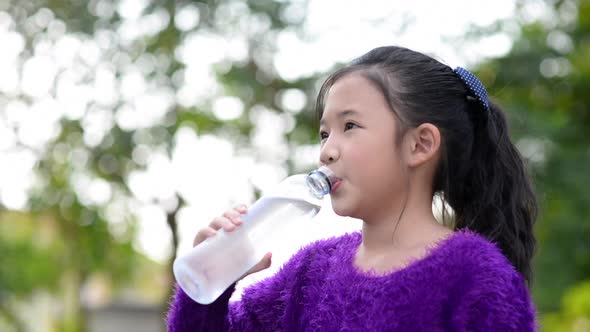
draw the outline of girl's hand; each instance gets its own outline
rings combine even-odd
[[[204,241],[208,238],[215,236],[218,230],[222,229],[226,232],[231,232],[242,225],[241,215],[248,213],[246,205],[241,205],[227,211],[221,216],[214,218],[208,226],[198,231],[193,242],[193,246],[196,246]],[[269,252],[254,266],[239,279],[242,279],[247,276],[270,267],[272,254]]]

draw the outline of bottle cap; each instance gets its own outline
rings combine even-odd
[[[330,193],[335,182],[339,180],[331,170],[326,166],[321,166],[321,167],[309,173],[306,179],[306,182],[311,192],[318,198],[320,198]]]

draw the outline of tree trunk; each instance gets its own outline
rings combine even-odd
[[[176,253],[178,248],[179,242],[177,219],[177,215],[179,210],[184,204],[183,200],[178,196],[179,202],[176,208],[173,212],[167,213],[167,223],[171,232],[172,236],[172,255],[168,261],[166,265],[166,269],[169,282],[169,286],[162,304],[162,308],[163,318],[165,316],[169,308],[169,300],[170,302],[174,291],[175,280],[172,269],[173,263],[176,257]],[[162,330],[166,332],[166,321],[164,318],[163,322]]]
[[[62,278],[63,304],[62,331],[67,332],[82,332],[86,330],[83,311],[82,311],[80,298],[81,280],[80,272],[74,268],[70,268],[64,272]]]

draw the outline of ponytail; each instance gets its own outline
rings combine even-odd
[[[455,229],[467,228],[481,234],[499,246],[503,253],[523,276],[529,286],[532,284],[532,276],[531,261],[535,251],[536,243],[533,231],[533,226],[538,213],[537,203],[523,159],[510,139],[505,115],[498,105],[491,103],[489,111],[484,113],[476,103],[471,103],[469,112],[474,123],[474,140],[471,151],[470,165],[462,179],[449,179],[452,184],[448,189],[453,189],[446,198],[455,212]]]

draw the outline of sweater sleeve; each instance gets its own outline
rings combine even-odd
[[[203,305],[193,301],[177,284],[175,294],[168,313],[167,322],[169,332],[198,331],[224,331],[228,330],[226,317],[228,310],[228,303],[231,296],[235,290],[235,282],[217,299],[212,303],[208,305]]]
[[[299,288],[303,275],[302,269],[308,262],[309,247],[301,249],[274,275],[244,289],[241,300],[236,302],[228,302],[235,289],[235,283],[215,301],[208,305],[202,305],[194,301],[178,287],[170,307],[167,320],[169,332],[227,331],[281,330],[285,319],[290,319],[284,315],[287,307],[296,305],[300,300]]]
[[[535,318],[535,309],[527,288],[521,276],[515,270],[511,273],[503,275],[491,274],[477,277],[461,298],[453,316],[455,331],[480,331],[533,332],[538,330]]]

